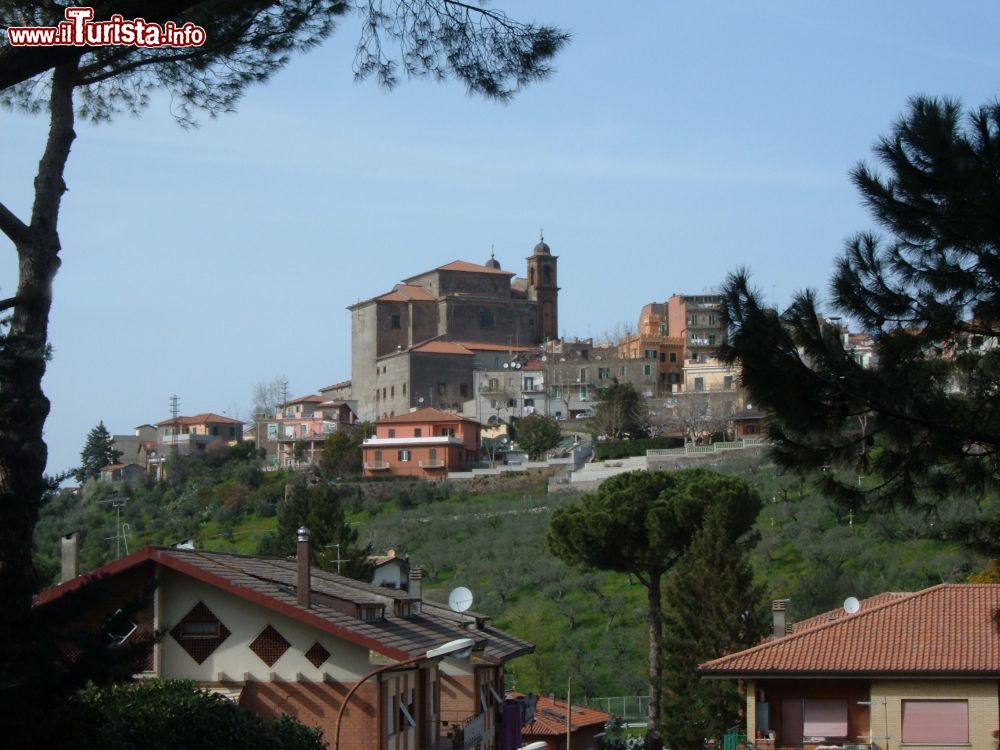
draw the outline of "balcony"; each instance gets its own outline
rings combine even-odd
[[[422,468],[429,469],[435,469],[444,468],[445,464],[443,460],[439,459],[431,459],[427,460],[420,460],[418,465]]]
[[[388,470],[390,467],[387,461],[372,461],[370,462],[364,462],[363,466],[365,470],[372,471],[377,471]]]

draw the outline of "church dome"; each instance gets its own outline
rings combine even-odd
[[[495,258],[492,251],[490,257],[485,263],[485,267],[498,270],[501,270],[501,266],[499,262]]]
[[[540,235],[540,241],[536,245],[533,250],[533,255],[551,255],[550,247],[545,243],[543,235]]]

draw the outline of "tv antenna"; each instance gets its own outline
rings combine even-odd
[[[126,555],[129,554],[127,539],[130,532],[130,527],[128,523],[121,523],[121,509],[126,505],[127,501],[125,498],[115,497],[107,500],[97,501],[100,504],[106,504],[110,503],[115,510],[116,516],[115,536],[105,537],[106,542],[115,539],[116,545],[116,559],[121,558],[121,546],[124,541]]]
[[[329,560],[329,562],[335,562],[337,566],[337,574],[340,575],[341,573],[341,563],[350,561],[348,559],[344,559],[340,558],[340,553],[341,543],[333,543],[335,544],[326,545],[325,548],[327,549],[332,548],[336,548],[336,555],[335,559]]]
[[[453,589],[450,593],[448,599],[449,606],[454,612],[459,613],[467,611],[471,606],[473,602],[473,594],[468,588],[461,586]]]
[[[855,615],[860,609],[860,601],[855,597],[851,596],[844,600],[843,607],[844,612],[849,615]]]

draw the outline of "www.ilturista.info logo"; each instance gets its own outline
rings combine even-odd
[[[105,46],[118,45],[142,47],[201,47],[207,39],[205,29],[190,22],[179,26],[171,20],[162,25],[147,22],[141,18],[129,20],[118,14],[112,15],[108,21],[93,21],[94,11],[92,7],[66,7],[65,20],[51,27],[8,27],[7,39],[10,46]]]

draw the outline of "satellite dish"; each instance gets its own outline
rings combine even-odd
[[[844,600],[843,607],[844,612],[850,615],[856,614],[860,608],[860,603],[858,599],[852,596]]]
[[[449,607],[456,612],[463,612],[469,609],[473,602],[473,594],[468,588],[459,586],[451,591],[448,598]]]

